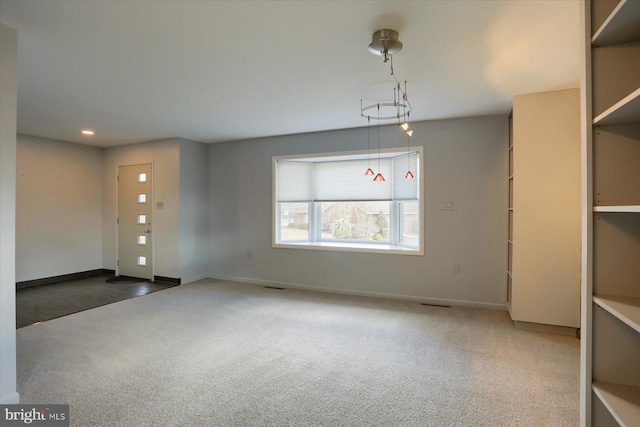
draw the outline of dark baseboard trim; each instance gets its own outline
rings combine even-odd
[[[115,274],[115,270],[105,269],[96,269],[87,271],[62,275],[26,281],[18,282],[16,284],[16,289],[20,289],[30,287],[43,285],[61,282],[75,279],[98,276],[105,274]]]
[[[179,278],[173,278],[162,276],[154,276],[154,282],[159,282],[177,285],[181,285],[181,279]]]

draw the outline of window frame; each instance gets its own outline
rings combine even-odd
[[[331,201],[279,202],[277,198],[277,166],[279,161],[293,160],[352,157],[370,158],[372,165],[376,159],[376,154],[369,154],[369,150],[277,156],[272,156],[272,247],[275,248],[354,252],[405,255],[424,256],[425,234],[424,195],[424,159],[422,146],[410,146],[407,151],[418,154],[417,171],[412,171],[418,182],[418,199],[396,200],[384,200],[390,204],[389,215],[390,219],[389,230],[390,242],[383,242],[359,240],[351,241],[338,241],[321,238],[321,203]],[[307,203],[309,224],[307,240],[301,240],[281,241],[281,226],[280,203]],[[419,248],[405,244],[400,234],[404,229],[404,222],[403,208],[405,202],[418,202],[419,228]],[[405,154],[408,148],[380,149],[381,154],[387,156],[394,154],[399,156]]]

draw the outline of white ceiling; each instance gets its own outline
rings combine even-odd
[[[27,134],[99,146],[110,146],[170,137],[182,137],[209,143],[276,135],[366,126],[366,120],[360,116],[360,98],[367,102],[393,98],[393,83],[382,60],[366,50],[374,31],[384,28],[396,29],[405,48],[393,57],[397,78],[408,81],[409,99],[413,107],[412,121],[507,113],[513,95],[579,86],[579,4],[578,0],[361,1],[110,1],[0,0],[0,21],[19,30],[18,93],[18,132]],[[94,129],[97,135],[87,138],[79,133],[84,128]]]

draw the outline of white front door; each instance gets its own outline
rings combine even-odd
[[[128,276],[153,280],[152,221],[152,164],[143,164],[142,165],[120,166],[118,172],[118,275]]]

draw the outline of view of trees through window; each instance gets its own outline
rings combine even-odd
[[[324,202],[320,203],[321,215],[321,239],[341,239],[389,241],[389,224],[390,202],[386,201],[380,202]]]

